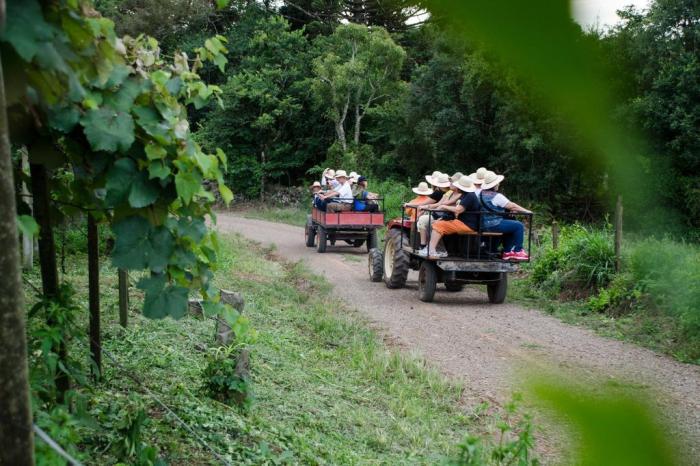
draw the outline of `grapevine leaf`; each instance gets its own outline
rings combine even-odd
[[[221,315],[226,311],[226,307],[223,303],[219,302],[214,302],[206,301],[202,303],[202,309],[205,317],[212,317],[216,316]]]
[[[195,195],[200,189],[202,181],[201,175],[195,171],[186,171],[180,170],[175,177],[175,184],[178,195],[184,201],[185,205],[189,205]]]
[[[219,184],[219,191],[222,197],[222,198],[227,205],[233,200],[233,194],[231,190],[224,184]]]
[[[30,62],[38,52],[43,43],[50,41],[53,35],[53,29],[49,24],[45,22],[41,8],[39,4],[36,0],[26,0],[22,1],[13,1],[7,2],[6,7],[7,8],[6,17],[13,20],[7,21],[1,36],[2,40],[10,43],[21,57],[26,61]]]
[[[114,152],[119,151],[124,152],[129,149],[133,143],[135,138],[134,131],[134,123],[132,117],[127,113],[113,110],[108,108],[100,108],[88,111],[84,117],[80,121],[84,128],[86,137],[94,151],[101,151]]]
[[[17,218],[17,225],[20,233],[27,237],[37,236],[39,232],[39,226],[33,217],[28,215],[18,215]]]
[[[129,158],[122,158],[117,161],[107,175],[106,186],[107,192],[106,197],[106,201],[109,206],[116,206],[121,204],[128,200],[130,206],[136,208],[146,207],[156,201],[159,192],[158,187],[149,180],[149,175],[144,171],[139,171],[136,166],[135,162]]]
[[[149,165],[148,172],[149,170],[149,179],[153,179],[158,178],[164,180],[171,174],[171,170],[164,162],[160,161],[152,161]]]
[[[172,143],[173,141],[170,131],[170,127],[162,121],[157,111],[150,107],[138,106],[132,111],[136,114],[138,124],[144,131],[155,139],[159,144],[168,145]]]
[[[200,243],[206,234],[207,230],[206,226],[203,220],[198,218],[194,218],[190,220],[186,218],[182,218],[178,220],[176,228],[179,236],[183,236],[186,237],[196,244]]]
[[[149,180],[149,176],[143,171],[139,171],[136,177],[134,177],[128,199],[130,206],[136,208],[142,208],[152,204],[157,200],[159,192],[158,187],[154,183]]]
[[[222,9],[228,6],[230,0],[216,0],[216,4],[218,9]]]
[[[121,112],[128,112],[133,105],[135,100],[143,91],[143,87],[141,83],[135,79],[129,79],[122,84],[120,88],[116,92],[107,94],[104,99],[104,103]]]
[[[174,318],[178,319],[184,316],[187,310],[188,289],[183,287],[168,285],[166,287],[166,278],[164,274],[160,274],[146,278],[142,278],[138,283],[138,287],[146,292],[144,302],[143,313],[146,317],[156,319],[164,318],[169,315]]]
[[[160,272],[164,270],[173,251],[174,245],[172,234],[165,227],[153,227],[145,218],[137,216],[131,216],[114,223],[113,230],[116,237],[114,250],[112,254],[112,262],[117,268],[140,270],[147,268],[155,272]]]
[[[165,158],[167,155],[166,149],[161,146],[154,144],[147,144],[145,148],[145,152],[149,160],[156,160]]]
[[[58,107],[49,110],[49,124],[52,128],[65,133],[69,133],[73,129],[80,119],[80,113],[77,107],[73,105],[68,106]]]

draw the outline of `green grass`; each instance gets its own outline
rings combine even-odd
[[[277,207],[271,207],[256,205],[252,205],[245,209],[243,215],[247,218],[257,219],[303,227],[306,223],[307,219],[307,215],[311,213],[311,207],[306,209],[299,206]]]
[[[262,250],[239,237],[224,237],[217,285],[244,293],[246,312],[260,336],[252,351],[254,403],[247,413],[207,398],[201,388],[207,346],[212,346],[213,321],[189,316],[180,321],[144,319],[136,310],[142,296],[132,287],[132,308],[128,329],[119,327],[116,306],[116,272],[104,263],[101,269],[103,344],[122,364],[142,378],[148,386],[234,464],[292,463],[315,464],[434,464],[454,450],[468,429],[479,429],[460,403],[462,388],[446,380],[418,358],[407,356],[386,346],[363,320],[330,296],[328,284],[299,265],[276,262],[271,251]],[[104,381],[96,385],[88,384],[78,390],[87,398],[90,416],[100,427],[77,426],[79,456],[88,464],[110,464],[118,461],[133,462],[117,453],[123,438],[118,429],[135,409],[142,406],[149,417],[141,433],[146,444],[155,446],[170,464],[213,464],[212,455],[198,444],[131,381],[105,359]],[[76,286],[81,307],[86,308],[87,281],[85,256],[68,256],[66,278]],[[75,361],[88,361],[85,340],[75,338],[69,347]],[[35,317],[29,324],[32,329],[42,326]],[[39,283],[36,271],[27,276],[32,282]],[[81,314],[82,329],[87,318]]]

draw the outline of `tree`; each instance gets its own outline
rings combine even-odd
[[[355,24],[346,24],[338,27],[331,37],[317,39],[316,45],[321,51],[319,56],[313,60],[313,71],[314,77],[312,88],[320,107],[325,109],[325,116],[334,123],[337,142],[345,154],[348,150],[346,130],[349,117],[353,118],[353,131],[352,142],[356,147],[361,144],[362,120],[373,107],[402,92],[403,86],[400,75],[406,53],[383,28],[371,28]]]
[[[329,136],[312,110],[306,83],[310,73],[309,44],[302,31],[290,31],[288,23],[280,16],[263,14],[259,11],[250,11],[244,21],[239,23],[229,32],[232,64],[228,80],[222,87],[223,108],[212,109],[198,131],[197,138],[206,147],[223,147],[230,158],[230,178],[238,192],[251,196],[263,196],[267,180],[279,181],[288,176],[284,181],[291,184],[292,177],[303,176],[309,163],[315,162]]]
[[[4,271],[0,284],[0,371],[2,378],[0,385],[0,443],[0,464],[10,464],[20,466],[29,466],[34,465],[32,425],[29,392],[26,346],[25,313],[23,305],[19,251],[19,241],[17,233],[17,215],[9,133],[7,122],[5,88],[2,65],[0,65],[0,270]],[[0,0],[0,14],[4,14],[5,2]],[[0,20],[0,25],[4,28],[5,20],[4,16]]]

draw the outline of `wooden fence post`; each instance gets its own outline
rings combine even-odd
[[[98,381],[102,372],[101,355],[100,307],[99,272],[99,246],[98,229],[97,224],[92,214],[88,214],[87,226],[88,248],[88,272],[89,294],[89,325],[90,347],[91,356],[95,366],[93,376]]]
[[[119,311],[120,325],[125,328],[127,327],[128,319],[128,303],[129,299],[128,292],[128,274],[126,270],[122,269],[118,269]]]
[[[555,219],[552,224],[552,245],[553,249],[557,249],[558,248],[559,240],[559,235],[560,231],[558,222]]]
[[[621,268],[621,251],[623,228],[623,205],[622,196],[618,195],[616,206],[615,215],[615,220],[614,224],[615,230],[614,246],[615,250],[615,268],[616,272],[620,272]]]

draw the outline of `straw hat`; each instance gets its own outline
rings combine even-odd
[[[472,178],[467,176],[463,176],[455,182],[453,182],[453,186],[464,192],[475,192],[477,188]]]
[[[480,167],[476,172],[469,175],[472,180],[473,180],[475,184],[480,185],[482,184],[485,176],[488,171],[485,167]]]
[[[450,181],[454,183],[455,182],[461,179],[465,175],[460,172],[457,172],[450,177]]]
[[[432,175],[426,175],[425,178],[428,183],[433,184],[435,184],[433,182],[438,176],[442,174],[442,173],[438,171],[434,171]]]
[[[481,188],[485,190],[490,189],[500,184],[505,178],[503,175],[498,175],[494,172],[488,170],[484,177],[483,183]]]
[[[347,177],[355,183],[357,183],[358,179],[359,179],[359,175],[357,172],[353,171]]]
[[[337,170],[339,171],[335,172],[335,179],[340,178],[342,177],[347,179],[348,177],[348,176],[345,170]]]
[[[451,182],[449,176],[446,174],[440,173],[437,177],[432,179],[430,183],[434,186],[441,188],[446,188],[450,186]]]
[[[322,186],[320,182],[318,181],[314,181],[310,188],[311,189],[318,187],[318,188],[322,188]]]
[[[412,188],[412,190],[415,194],[422,195],[429,195],[433,193],[433,191],[426,182],[420,182],[417,187]]]
[[[323,176],[330,179],[335,178],[335,172],[333,169],[327,168],[328,169],[324,170]]]

